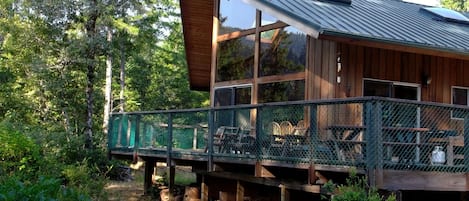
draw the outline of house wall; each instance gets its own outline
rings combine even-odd
[[[363,78],[368,78],[391,81],[421,84],[421,100],[424,101],[444,103],[451,103],[451,86],[469,87],[469,81],[466,77],[469,73],[469,61],[467,60],[449,58],[412,53],[353,45],[325,40],[312,39],[310,43],[311,49],[309,55],[310,65],[307,70],[308,78],[307,100],[354,97],[358,97],[363,95]],[[431,83],[427,85],[421,83],[423,74],[432,79]],[[340,57],[342,67],[340,72],[337,72],[337,58]],[[337,83],[337,76],[340,76],[341,83]]]
[[[363,96],[363,79],[368,78],[398,82],[419,84],[421,91],[420,100],[430,102],[451,103],[451,86],[469,87],[469,79],[465,79],[465,75],[469,75],[469,61],[465,60],[413,53],[355,45],[327,40],[315,39],[309,39],[308,66],[306,70],[306,99],[310,100],[355,97]],[[361,113],[363,109],[360,104],[353,105],[338,105],[318,108],[319,129],[332,124],[359,124],[363,123]],[[462,130],[462,121],[447,118],[447,121],[439,120],[436,126],[440,129],[451,129]],[[431,83],[427,84],[421,83],[425,76],[431,79]],[[431,115],[432,110],[424,110],[421,115]],[[338,71],[338,63],[341,63],[341,69]],[[340,76],[340,83],[337,81]],[[450,116],[450,113],[443,116]]]
[[[469,79],[465,79],[465,75],[469,75],[469,61],[465,60],[456,59],[404,52],[346,44],[340,43],[336,51],[340,53],[342,62],[341,83],[336,85],[336,98],[362,96],[362,85],[363,78],[369,78],[401,82],[421,84],[421,100],[424,101],[446,103],[451,103],[451,86],[458,86],[469,87]],[[422,84],[422,76],[425,75],[431,78],[431,83],[427,85]]]

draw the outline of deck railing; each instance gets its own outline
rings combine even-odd
[[[467,172],[469,167],[469,108],[462,106],[374,97],[357,98],[248,105],[203,109],[121,113],[112,113],[108,144],[111,151],[178,158],[186,158],[207,161],[210,165],[218,159],[235,163],[251,163],[256,162],[297,165],[328,165],[344,167],[354,167],[365,170],[381,169],[388,170],[433,171],[442,173],[449,172]]]

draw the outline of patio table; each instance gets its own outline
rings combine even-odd
[[[383,143],[386,147],[386,158],[391,159],[392,157],[393,149],[398,147],[403,148],[411,147],[415,147],[415,155],[414,162],[419,163],[421,158],[420,155],[420,147],[422,144],[421,135],[425,134],[430,133],[430,129],[426,128],[404,127],[382,127]],[[333,142],[336,153],[339,160],[344,160],[343,155],[344,148],[347,144],[360,145],[367,142],[359,137],[359,134],[366,130],[366,126],[356,125],[331,125],[327,127],[326,126],[326,130],[330,130],[332,134],[330,141]]]

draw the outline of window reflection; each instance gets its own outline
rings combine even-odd
[[[258,102],[261,103],[274,102],[293,101],[304,100],[305,83],[304,80],[297,80],[293,81],[290,81],[261,84],[259,85],[258,94]]]
[[[278,21],[278,19],[272,16],[265,12],[262,12],[261,17],[262,15],[261,26],[272,24]]]
[[[220,0],[220,9],[219,18],[220,22],[219,35],[220,35],[236,31],[244,30],[252,28],[255,28],[255,19],[256,12],[253,7],[246,4],[240,0]]]
[[[243,79],[252,78],[253,73],[254,57],[254,34],[245,37],[233,39],[227,41],[219,42],[218,46],[217,59],[217,68],[216,81],[227,81]]]
[[[215,89],[215,99],[214,106],[226,106],[244,104],[251,104],[251,86],[236,86],[234,87],[221,88]],[[240,109],[238,110],[220,110],[216,111],[215,118],[216,121],[221,127],[222,125],[229,126],[248,127],[250,124],[250,109]]]
[[[469,105],[468,100],[469,89],[467,88],[457,87],[453,87],[452,90],[452,104],[459,105]],[[452,119],[453,118],[464,119],[466,114],[464,110],[455,110],[451,112]]]
[[[458,105],[468,105],[468,90],[463,88],[453,88],[453,94],[452,103]]]
[[[305,70],[306,56],[306,35],[299,31],[291,27],[280,29],[278,29],[267,31],[261,33],[261,43],[260,66],[260,70],[259,72],[260,76],[278,75],[291,73],[302,72]]]
[[[238,87],[220,88],[215,90],[215,106],[226,106],[244,104],[250,104],[251,102],[251,88],[250,86],[248,87]]]

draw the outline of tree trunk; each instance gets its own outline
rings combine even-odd
[[[120,107],[119,112],[124,112],[125,110],[125,98],[124,94],[125,88],[125,62],[126,64],[125,48],[122,41],[124,39],[121,39],[120,50],[121,57],[120,66],[120,96],[119,94],[120,102]]]
[[[111,89],[112,81],[112,55],[110,50],[108,50],[106,62],[106,71],[105,92],[105,102],[104,106],[103,123],[103,132],[106,137],[108,133],[109,118],[110,118],[111,103],[112,89],[112,87]],[[111,28],[108,28],[107,33],[107,41],[109,46],[111,45],[112,37],[112,33]]]
[[[86,89],[87,109],[87,115],[85,131],[85,148],[89,148],[89,149],[93,148],[93,132],[92,128],[93,122],[93,108],[94,98],[93,94],[94,90],[95,66],[96,48],[95,42],[96,38],[96,23],[98,16],[97,0],[91,1],[89,18],[85,25],[86,30],[89,43],[88,45],[87,58],[88,62],[87,63],[87,85]]]
[[[121,57],[120,64],[120,91],[119,98],[120,102],[119,107],[119,112],[121,112],[121,113],[125,111],[125,94],[124,96],[125,88],[125,63],[126,59],[125,52],[125,48],[123,44],[122,38],[121,36],[120,43],[120,53]],[[121,147],[122,128],[124,117],[123,119],[123,115],[120,119],[118,129],[118,140],[117,145]]]

